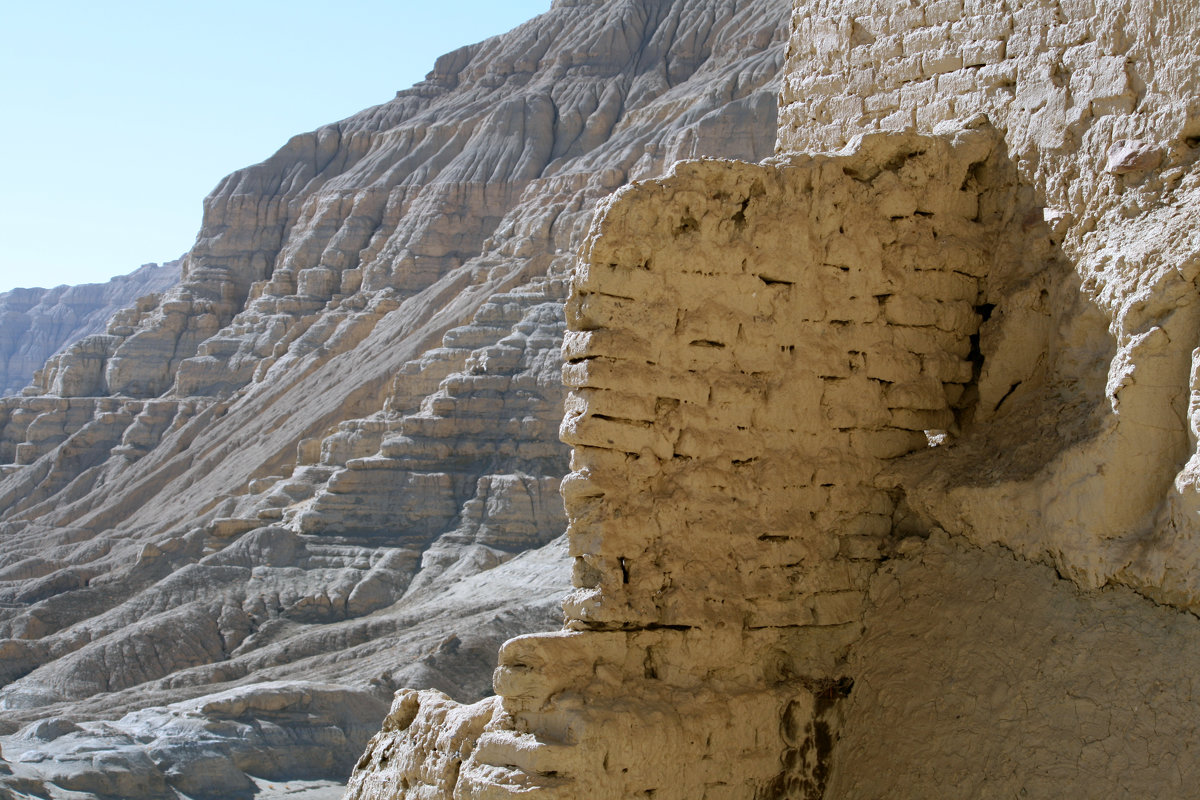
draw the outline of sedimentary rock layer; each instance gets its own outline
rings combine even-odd
[[[87,336],[103,333],[108,319],[117,311],[130,305],[140,297],[162,291],[174,285],[179,279],[179,261],[162,264],[147,264],[127,275],[114,278],[106,283],[60,286],[51,289],[22,288],[0,293],[0,395],[16,395],[31,382],[35,372],[59,349]]]
[[[468,701],[487,694],[499,644],[518,633],[556,628],[569,578],[559,486],[570,450],[557,439],[563,399],[561,344],[569,273],[598,200],[629,180],[658,174],[677,158],[710,155],[758,160],[772,151],[788,7],[782,0],[566,3],[508,34],[440,58],[427,80],[382,105],[290,141],[276,156],[225,179],[206,200],[204,224],[177,286],[117,313],[103,334],[87,337],[46,363],[29,395],[0,404],[0,645],[4,670],[5,756],[21,761],[20,780],[54,779],[50,763],[84,748],[117,749],[130,733],[129,713],[188,716],[204,696],[268,681],[310,681],[387,700],[402,685],[436,688]],[[38,743],[29,722],[54,717],[80,727],[60,749]],[[216,754],[210,768],[262,778],[264,767],[232,745]],[[159,766],[168,792],[186,791],[196,772]],[[276,724],[257,700],[239,718],[249,724]],[[182,735],[151,747],[167,752],[188,739]],[[324,777],[345,778],[340,760]]]

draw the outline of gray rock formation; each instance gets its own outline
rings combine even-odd
[[[425,81],[384,104],[292,140],[271,159],[225,178],[205,202],[205,221],[177,286],[114,315],[104,333],[84,338],[45,364],[30,395],[0,402],[0,707],[12,789],[65,781],[81,791],[151,797],[187,793],[206,769],[231,789],[283,778],[345,780],[349,766],[337,758],[304,775],[271,765],[302,763],[304,755],[233,744],[242,729],[209,720],[214,693],[251,692],[237,724],[292,730],[291,700],[265,701],[262,693],[293,697],[298,680],[353,698],[354,726],[376,729],[394,689],[430,686],[465,701],[489,694],[498,645],[515,634],[558,627],[569,571],[558,482],[568,470],[568,448],[557,440],[564,393],[560,376],[565,284],[598,202],[627,181],[658,174],[680,157],[727,156],[757,160],[774,151],[778,86],[789,8],[786,0],[663,0],[658,2],[558,3],[547,13],[507,34],[443,56]],[[100,753],[128,764],[154,762],[143,783],[109,787]],[[181,719],[179,734],[138,734],[152,720]]]
[[[20,288],[0,293],[0,395],[15,395],[31,382],[37,369],[63,347],[87,336],[103,333],[109,318],[141,297],[164,291],[177,283],[180,275],[180,260],[161,264],[146,264],[127,275],[115,277],[107,282],[69,286],[61,285],[51,289],[35,288]]]
[[[55,788],[104,797],[186,797],[228,800],[254,797],[260,790],[245,770],[269,781],[318,779],[330,772],[349,769],[372,731],[363,721],[381,714],[381,701],[370,693],[310,682],[266,682],[160,708],[132,712],[114,721],[75,723],[63,717],[46,718],[25,726],[4,740],[11,756],[12,784],[33,788],[40,782],[50,782]]]

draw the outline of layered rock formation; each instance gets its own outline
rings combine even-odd
[[[568,469],[569,448],[557,440],[563,400],[561,345],[569,274],[598,200],[631,179],[658,174],[677,158],[709,155],[758,160],[772,153],[788,8],[782,0],[666,0],[662,2],[564,3],[513,32],[442,57],[426,81],[375,108],[293,140],[269,160],[229,176],[206,200],[204,225],[176,286],[116,313],[103,333],[84,338],[46,363],[26,396],[0,401],[0,633],[3,752],[13,769],[0,783],[15,791],[194,797],[206,774],[231,797],[289,778],[343,780],[366,732],[377,728],[394,689],[431,686],[468,701],[488,694],[499,643],[517,634],[558,627],[569,574],[559,482]],[[313,742],[329,745],[328,759],[306,762]]]
[[[104,284],[63,285],[51,289],[23,288],[0,293],[0,395],[16,395],[31,382],[37,369],[61,348],[87,336],[103,333],[110,317],[116,312],[132,304],[139,298],[166,290],[179,282],[180,262],[174,261],[160,265],[147,264],[127,275],[114,278]]]
[[[1188,210],[1200,194],[1196,74],[1196,5],[1023,2],[1016,9],[959,0],[921,4],[797,0],[781,103],[780,155],[759,165],[707,161],[677,164],[668,176],[624,188],[603,206],[580,257],[567,307],[564,440],[573,445],[572,472],[562,484],[575,566],[564,631],[520,637],[503,645],[492,698],[462,707],[437,692],[401,692],[354,776],[348,797],[843,798],[974,796],[1193,796],[1200,772],[1190,668],[1200,641],[1195,568],[1197,310],[1198,227]]]

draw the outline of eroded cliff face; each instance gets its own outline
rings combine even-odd
[[[581,253],[567,307],[564,380],[571,388],[561,433],[574,450],[563,490],[575,567],[565,630],[506,642],[495,677],[496,697],[461,707],[436,692],[402,692],[355,774],[348,797],[841,798],[964,796],[1193,796],[1200,771],[1190,670],[1198,644],[1195,486],[1198,229],[1190,209],[1200,193],[1196,87],[1198,9],[1192,4],[1027,2],[1014,9],[958,0],[921,4],[797,0],[781,101],[780,154],[758,165],[719,161],[678,163],[667,176],[621,189],[602,208]]]
[[[173,261],[163,264],[146,264],[131,273],[103,283],[55,287],[51,289],[25,288],[0,293],[0,396],[16,395],[31,382],[36,371],[61,348],[87,336],[103,333],[109,318],[116,312],[134,303],[138,298],[168,289],[179,281],[180,262]]]
[[[677,158],[709,155],[758,160],[772,152],[788,7],[781,0],[564,3],[511,33],[444,56],[426,81],[383,105],[293,140],[271,159],[228,177],[206,201],[205,222],[176,287],[117,313],[104,334],[88,337],[46,363],[27,397],[6,399],[0,414],[0,629],[8,787],[22,792],[46,784],[75,791],[140,796],[246,795],[265,778],[344,778],[398,686],[436,687],[467,701],[487,694],[499,644],[516,634],[558,627],[569,574],[559,482],[568,469],[569,448],[557,439],[564,396],[561,349],[569,272],[598,200],[632,178],[658,174]],[[246,730],[283,731],[255,739]]]

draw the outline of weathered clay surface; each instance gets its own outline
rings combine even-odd
[[[621,189],[605,206],[580,257],[567,310],[564,380],[572,388],[560,434],[573,445],[572,472],[563,483],[576,589],[566,600],[567,632],[518,638],[505,644],[494,682],[501,701],[476,742],[457,746],[453,786],[413,750],[428,749],[439,715],[419,715],[383,734],[373,747],[403,749],[400,777],[418,795],[484,797],[537,789],[552,797],[664,797],[745,796],[794,790],[817,796],[827,778],[830,704],[847,679],[842,662],[860,631],[867,582],[890,541],[898,496],[888,490],[886,466],[900,455],[928,447],[929,431],[952,429],[975,403],[972,340],[980,324],[981,280],[1023,236],[980,207],[995,199],[992,184],[973,177],[986,168],[1002,172],[997,136],[981,128],[939,138],[886,134],[868,137],[845,155],[780,159],[761,165],[716,161],[679,163],[667,177]]]
[[[565,631],[516,638],[502,648],[493,699],[462,708],[433,693],[402,693],[351,782],[350,798],[921,798],[948,796],[1194,796],[1196,705],[1189,676],[1199,645],[1196,542],[1198,227],[1191,209],[1200,198],[1195,4],[1098,5],[1082,2],[884,4],[834,0],[796,3],[782,103],[779,156],[758,166],[712,161],[677,164],[667,177],[622,188],[603,207],[580,257],[567,307],[564,379],[571,388],[561,434],[574,448],[564,490],[575,569]]]
[[[1106,6],[1085,2],[1032,2],[1005,13],[986,3],[941,3],[919,8],[876,9],[872,4],[839,1],[819,10],[796,6],[779,139],[785,149],[838,149],[861,130],[931,129],[948,121],[983,115],[1001,131],[1025,205],[1012,209],[1030,229],[1042,228],[1058,250],[1054,261],[1030,260],[1017,283],[988,289],[996,308],[981,332],[982,363],[976,424],[948,455],[920,459],[905,482],[914,513],[979,543],[999,542],[1030,559],[1045,561],[1084,586],[1121,583],[1178,606],[1196,610],[1200,601],[1194,534],[1196,424],[1193,392],[1200,305],[1193,302],[1200,261],[1193,207],[1200,192],[1196,71],[1200,50],[1193,34],[1200,10],[1193,2]]]
[[[84,337],[104,332],[108,319],[116,312],[132,304],[137,298],[166,290],[178,282],[180,263],[175,261],[161,265],[147,264],[127,275],[114,278],[106,283],[56,287],[51,289],[23,288],[0,293],[0,395],[16,395],[32,381],[35,372],[59,349]]]
[[[1057,796],[1068,786],[1070,795],[1114,797],[1194,797],[1200,772],[1195,750],[1200,701],[1190,687],[1192,668],[1200,654],[1200,625],[1195,616],[1155,604],[1127,591],[1090,592],[1062,580],[1048,567],[1030,565],[997,546],[980,551],[937,531],[926,544],[913,543],[905,558],[887,563],[871,582],[871,609],[864,618],[866,634],[848,664],[855,680],[833,762],[828,796],[842,798],[914,797]]]
[[[710,155],[759,160],[774,149],[777,92],[787,30],[786,0],[676,0],[672,2],[564,3],[511,33],[447,55],[424,82],[380,106],[291,141],[275,157],[226,178],[206,201],[205,222],[177,286],[119,312],[102,334],[84,338],[45,365],[29,395],[0,403],[0,713],[13,735],[44,718],[78,726],[71,752],[121,751],[132,712],[166,719],[182,704],[272,681],[313,681],[379,698],[381,705],[357,704],[357,724],[377,729],[392,691],[404,686],[431,687],[467,701],[487,695],[500,643],[518,634],[558,627],[570,570],[559,484],[568,467],[569,448],[557,439],[564,397],[561,346],[570,270],[598,200],[631,178],[659,174],[677,158]],[[59,759],[92,795],[104,789],[102,764],[38,745],[39,757],[21,763],[19,779],[53,787]],[[244,756],[231,744],[205,764],[232,787],[266,782],[261,748]],[[122,797],[183,791],[161,767],[166,783],[122,784]],[[243,714],[246,726],[291,728],[264,705]],[[186,736],[135,749],[177,759]],[[298,764],[302,750],[270,757]]]
[[[1192,4],[1031,0],[1012,9],[972,0],[886,5],[858,0],[795,3],[776,156],[760,164],[705,159],[665,167],[679,156],[764,157],[779,59],[778,3],[559,3],[535,24],[443,58],[428,81],[387,104],[305,137],[217,188],[181,285],[48,363],[32,396],[4,406],[2,647],[8,730],[35,753],[0,780],[23,792],[62,772],[91,791],[165,797],[206,769],[237,792],[265,779],[261,753],[240,767],[232,745],[198,767],[163,740],[164,767],[152,769],[82,767],[89,737],[126,766],[151,752],[120,740],[141,719],[202,718],[213,694],[268,680],[319,680],[376,698],[401,690],[352,779],[349,798],[926,798],[932,796],[1187,796],[1193,792],[1197,710],[1188,677],[1197,653],[1198,314],[1198,9]],[[566,554],[575,562],[563,631],[503,638],[551,624]],[[567,452],[553,441],[558,420],[572,452],[564,492],[568,536],[552,492]],[[271,724],[276,686],[244,706],[248,726]],[[584,242],[596,200],[632,179],[603,204]]]

